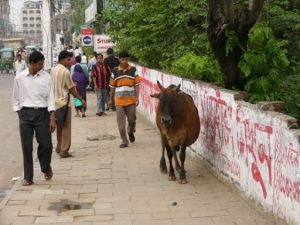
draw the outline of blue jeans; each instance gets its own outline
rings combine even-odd
[[[107,95],[107,90],[105,89],[95,89],[96,95],[97,97],[96,112],[97,113],[105,112],[105,106]]]

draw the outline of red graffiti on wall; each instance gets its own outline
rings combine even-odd
[[[271,149],[271,145],[270,140],[273,133],[273,128],[270,126],[258,123],[251,123],[249,118],[247,118],[245,114],[241,105],[238,105],[236,118],[238,129],[237,137],[238,143],[238,147],[241,159],[244,155],[247,167],[251,162],[251,171],[253,179],[256,182],[260,185],[265,199],[267,196],[267,190],[265,182],[261,170],[266,163],[268,174],[268,182],[271,187],[272,183],[272,164]]]
[[[208,148],[215,154],[219,154],[224,146],[228,145],[233,142],[232,130],[230,124],[231,119],[232,115],[232,107],[227,105],[226,101],[222,99],[221,92],[218,90],[216,90],[216,96],[208,96],[208,92],[204,92],[204,96],[201,99],[200,105],[202,110],[203,116],[201,119],[201,126],[205,131],[203,138],[204,138],[203,142],[207,144]]]

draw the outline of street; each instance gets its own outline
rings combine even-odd
[[[13,186],[14,182],[11,177],[17,177],[21,175],[23,166],[22,161],[22,155],[21,151],[17,116],[12,110],[11,103],[11,99],[12,89],[14,77],[12,74],[0,74],[0,125],[1,129],[0,134],[0,163],[1,167],[0,174],[0,203],[7,190]]]

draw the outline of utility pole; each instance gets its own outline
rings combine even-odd
[[[43,0],[42,9],[42,14],[41,19],[42,17],[43,39],[43,51],[45,58],[44,70],[50,70],[52,66],[52,53],[51,34],[51,17],[50,19],[51,5],[50,0]]]

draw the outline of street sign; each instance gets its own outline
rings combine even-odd
[[[113,43],[108,35],[104,35],[104,34],[102,35],[94,35],[94,50],[95,52],[99,52],[104,53],[109,48],[113,48],[115,46],[114,43]]]
[[[82,42],[81,45],[84,46],[93,46],[93,35],[82,35],[82,39],[81,37]]]
[[[89,28],[82,28],[81,30],[81,34],[86,35],[93,35],[94,31],[93,29]]]

